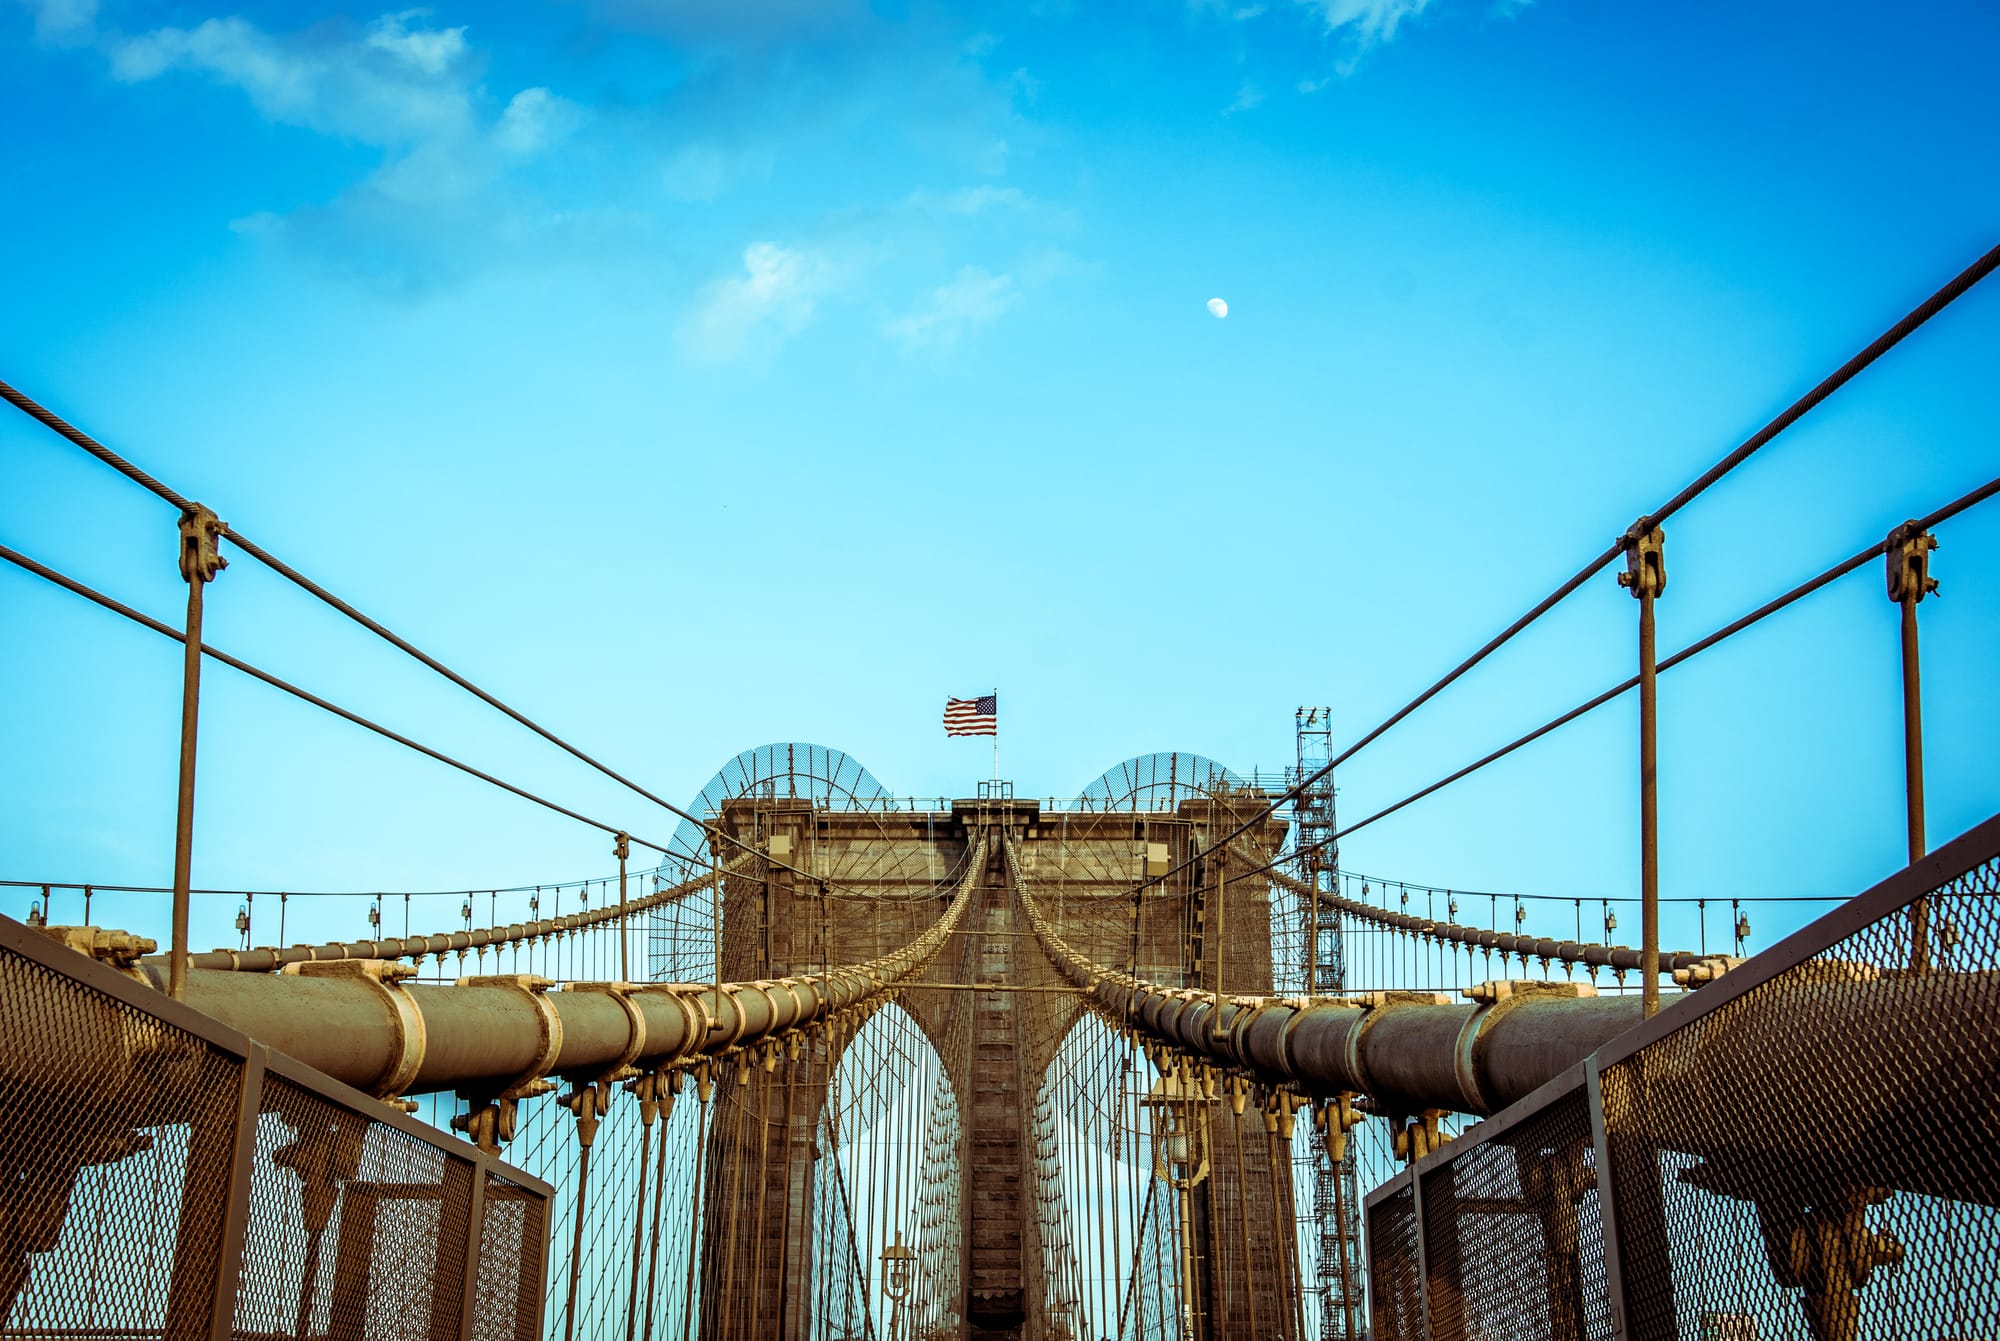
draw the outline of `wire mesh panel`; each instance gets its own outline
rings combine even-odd
[[[1422,1280],[1414,1185],[1407,1175],[1399,1177],[1390,1187],[1371,1196],[1367,1214],[1370,1284],[1374,1341],[1420,1341],[1425,1335],[1422,1302]]]
[[[1631,1335],[1847,1341],[1856,1337],[1966,1338],[2000,1333],[2000,925],[2000,859],[1990,858],[1942,887],[1853,931],[1604,1070],[1602,1084]]]
[[[1699,1338],[1703,1341],[1852,1341],[1874,1337],[1953,1341],[2000,1336],[2000,816],[1603,1047],[1596,1056],[1385,1184],[1368,1198],[1375,1337]],[[1427,1287],[1418,1303],[1418,1261]]]
[[[473,1172],[472,1165],[400,1130],[369,1121],[295,1084],[275,1077],[267,1083],[258,1128],[236,1311],[236,1329],[248,1333],[418,1339],[455,1331],[462,1303]]]
[[[547,1187],[488,1158],[233,1032],[43,934],[0,920],[0,1336],[457,1338],[471,1297],[465,1275],[474,1240],[481,1272],[496,1281],[489,1336],[537,1337]],[[477,1179],[504,1187],[475,1225]],[[78,945],[102,934],[54,927]]]
[[[217,1274],[242,1070],[241,1060],[117,1000],[80,988],[67,974],[18,954],[0,953],[0,1188],[0,1314],[9,1333],[74,1329],[155,1334],[170,1330],[169,1295],[186,1315],[170,1321],[206,1331]]]
[[[1421,1172],[1431,1341],[1532,1336],[1561,1341],[1580,1341],[1611,1336],[1597,1180],[1586,1096],[1579,1085],[1519,1123],[1488,1138],[1451,1147],[1455,1156]]]
[[[474,1341],[531,1341],[539,1334],[542,1244],[546,1237],[547,1199],[491,1172],[486,1176],[484,1211],[478,1263],[478,1277],[471,1335]]]

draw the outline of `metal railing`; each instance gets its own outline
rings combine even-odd
[[[424,1338],[525,1341],[540,1335],[549,1186],[184,1006],[90,954],[127,966],[151,943],[69,928],[70,943],[0,917],[0,1336]]]
[[[2000,931],[2000,817],[1993,818],[1642,1024],[1375,1190],[1366,1201],[1376,1341],[1527,1336],[1561,1338],[1855,1341],[1859,1337],[1969,1338],[2000,1333]]]

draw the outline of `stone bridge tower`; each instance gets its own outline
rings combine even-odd
[[[727,982],[772,978],[865,961],[901,947],[947,912],[959,887],[972,900],[949,947],[899,1000],[935,1048],[957,1099],[963,1131],[957,1156],[964,1288],[954,1328],[924,1335],[975,1341],[1061,1337],[1048,1315],[1042,1230],[1029,1200],[1035,1181],[1032,1109],[1064,1037],[1083,1013],[1039,948],[1009,877],[1001,847],[1011,843],[1024,881],[1059,922],[1064,940],[1096,961],[1176,985],[1231,995],[1270,994],[1273,970],[1271,885],[1254,874],[1228,886],[1219,907],[1216,889],[1230,861],[1247,873],[1282,845],[1285,824],[1266,818],[1220,852],[1214,844],[1266,801],[1264,793],[1224,790],[1159,808],[1045,810],[1036,800],[967,799],[924,810],[827,806],[815,798],[745,793],[720,805],[720,827],[756,852],[798,868],[786,871],[736,848],[715,855],[740,858],[724,882],[720,918],[720,977]],[[733,1300],[734,1318],[704,1307],[703,1334],[805,1339],[812,1274],[810,1225],[831,1209],[815,1204],[814,1141],[834,1056],[819,1055],[755,1076],[740,1089],[750,1120],[717,1130],[710,1139],[704,1239],[710,1244],[706,1298]],[[1218,1159],[1188,1199],[1188,1309],[1199,1336],[1253,1341],[1243,1263],[1284,1261],[1279,1238],[1294,1227],[1291,1172],[1254,1104],[1238,1117],[1218,1102],[1212,1123],[1241,1125],[1235,1159]],[[800,1155],[760,1175],[743,1130],[761,1121]],[[1290,1334],[1267,1317],[1254,1341]],[[1147,875],[1165,877],[1135,899],[1132,886]],[[766,1226],[760,1241],[745,1239],[747,1225]]]

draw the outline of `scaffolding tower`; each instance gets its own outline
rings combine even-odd
[[[1296,763],[1291,785],[1296,788],[1293,831],[1299,878],[1308,892],[1299,898],[1304,986],[1310,996],[1336,995],[1345,992],[1346,978],[1340,913],[1330,897],[1338,892],[1339,863],[1329,707],[1299,707],[1295,713]],[[1319,1341],[1359,1341],[1365,1326],[1364,1272],[1360,1254],[1358,1181],[1352,1152],[1336,1164],[1321,1141],[1313,1141],[1313,1218],[1317,1233],[1315,1287],[1319,1298]]]

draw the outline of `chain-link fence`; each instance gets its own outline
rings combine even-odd
[[[0,1337],[262,1337],[519,1339],[540,1334],[548,1186],[235,1033],[42,933],[0,918]],[[130,954],[84,929],[70,932],[76,946]]]
[[[1954,1341],[2000,1336],[2000,817],[1996,817],[1697,992],[1377,1189],[1368,1199],[1375,1341],[1535,1337],[1632,1341],[1851,1341],[1875,1337]]]

